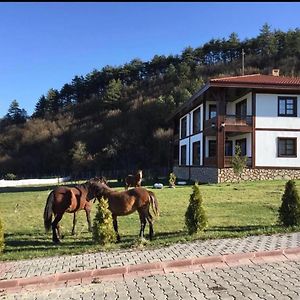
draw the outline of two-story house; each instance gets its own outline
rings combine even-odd
[[[232,157],[235,153],[235,146],[239,144],[243,155],[248,157],[247,166],[242,175],[242,179],[247,180],[300,178],[300,78],[278,76],[279,70],[273,70],[273,75],[264,75],[258,74],[212,79],[202,88],[197,92],[171,116],[174,126],[174,157],[173,170],[178,178],[195,180],[202,182],[230,182],[238,180],[231,166]]]

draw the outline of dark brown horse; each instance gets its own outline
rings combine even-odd
[[[140,187],[128,190],[129,191],[115,191],[103,183],[95,183],[95,193],[98,199],[102,197],[108,200],[109,209],[112,213],[113,223],[114,229],[117,235],[117,240],[120,241],[120,237],[118,232],[118,228],[117,217],[122,216],[128,215],[136,211],[138,211],[140,219],[140,233],[139,235],[142,239],[144,236],[144,231],[146,224],[147,220],[149,224],[149,236],[150,240],[152,239],[154,234],[153,227],[153,218],[150,213],[150,205],[152,206],[152,210],[157,217],[159,214],[158,202],[153,192],[149,191],[144,188]]]
[[[76,233],[75,232],[76,218],[76,213],[84,208],[86,214],[88,226],[89,231],[92,231],[91,218],[90,219],[91,205],[91,200],[95,198],[94,187],[91,183],[102,182],[106,182],[104,178],[95,178],[85,183],[80,185],[76,185],[75,187],[63,186],[58,187],[51,191],[47,199],[44,211],[44,224],[46,231],[49,231],[52,226],[52,239],[54,243],[59,243],[61,238],[59,223],[62,217],[65,212],[74,213],[73,217],[73,221],[72,234]],[[52,217],[53,213],[55,217],[52,223]]]
[[[138,170],[136,174],[135,175],[129,174],[125,179],[125,190],[128,190],[129,187],[139,187],[141,186],[142,178],[142,170]]]

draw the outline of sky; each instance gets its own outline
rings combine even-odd
[[[162,55],[179,54],[187,47],[199,47],[213,38],[227,38],[232,32],[236,32],[241,40],[257,36],[263,24],[267,22],[272,29],[279,29],[285,31],[300,27],[300,3],[294,2],[154,2],[64,2],[23,2],[5,3],[1,2],[0,7],[0,118],[6,114],[11,103],[14,99],[31,115],[39,98],[51,88],[60,90],[65,83],[70,83],[75,75],[85,75],[95,69],[99,70],[106,65],[119,66],[138,58],[144,61],[151,60],[155,54]]]

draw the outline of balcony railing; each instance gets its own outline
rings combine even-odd
[[[226,115],[225,117],[225,121],[226,125],[243,125],[252,126],[252,115],[241,116],[237,115]]]
[[[232,158],[234,157],[230,156],[225,156],[224,159],[224,167],[232,167]],[[252,157],[247,157],[247,161],[246,164],[247,166],[251,166],[252,164]]]

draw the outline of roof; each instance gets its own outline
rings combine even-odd
[[[236,84],[245,84],[266,85],[274,85],[295,86],[299,86],[300,88],[300,78],[298,77],[273,76],[273,75],[252,74],[252,75],[239,76],[231,77],[227,77],[211,79],[209,82],[214,85],[215,83]]]
[[[293,77],[279,76],[256,74],[249,75],[218,78],[211,79],[188,100],[173,112],[173,114],[167,119],[170,120],[176,116],[181,114],[182,110],[192,105],[195,99],[196,99],[205,93],[210,89],[215,87],[236,88],[244,88],[257,89],[264,90],[262,89],[279,90],[285,91],[289,90],[296,91],[300,93],[300,77]]]

